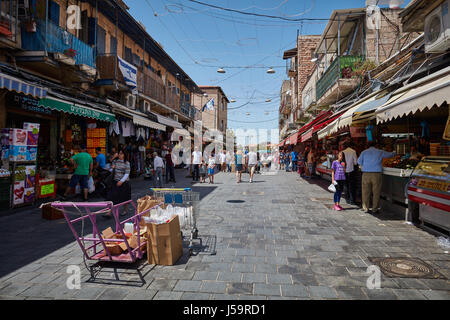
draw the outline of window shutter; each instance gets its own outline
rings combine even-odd
[[[94,18],[88,18],[88,30],[89,28],[88,35],[88,44],[91,45],[95,45],[95,41],[96,23],[96,19]]]
[[[60,16],[60,8],[59,4],[55,3],[55,2],[50,0],[48,3],[49,5],[49,20],[56,24],[58,26],[59,26]]]

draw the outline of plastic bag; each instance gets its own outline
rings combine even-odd
[[[336,192],[336,188],[334,184],[332,182],[328,188],[329,191],[335,193]]]
[[[95,192],[95,186],[94,181],[92,175],[89,179],[88,184],[88,189],[89,191],[87,192],[91,193]]]
[[[442,248],[448,250],[446,249],[450,249],[450,239],[448,238],[443,237],[439,237],[437,240],[437,244]]]

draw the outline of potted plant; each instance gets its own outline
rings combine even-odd
[[[73,58],[77,55],[77,51],[71,48],[69,49],[64,50],[64,55],[69,56],[67,57]]]

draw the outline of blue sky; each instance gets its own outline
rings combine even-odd
[[[240,128],[271,129],[278,127],[279,92],[282,80],[286,78],[286,63],[282,58],[283,52],[294,47],[297,33],[304,34],[321,34],[327,22],[290,22],[243,15],[209,8],[186,0],[126,0],[132,15],[144,24],[148,32],[185,71],[198,85],[220,85],[230,99],[235,98],[237,102],[229,105],[229,109],[248,104],[236,110],[229,110],[228,119],[228,127],[234,129]],[[357,8],[365,6],[365,0],[341,0],[337,1],[321,0],[201,0],[210,4],[260,14],[298,18],[328,18],[334,9]],[[271,75],[266,73],[266,68],[271,66],[276,69],[276,73]],[[230,68],[254,65],[261,68],[244,69]],[[224,66],[226,73],[220,74],[216,72],[219,66]],[[272,98],[270,104],[264,101]],[[154,10],[158,16],[153,15]]]

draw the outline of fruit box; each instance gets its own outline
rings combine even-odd
[[[51,203],[47,203],[42,205],[41,204],[42,214],[42,218],[48,220],[56,220],[63,219],[64,217],[62,210],[57,209],[53,207],[52,207]]]

